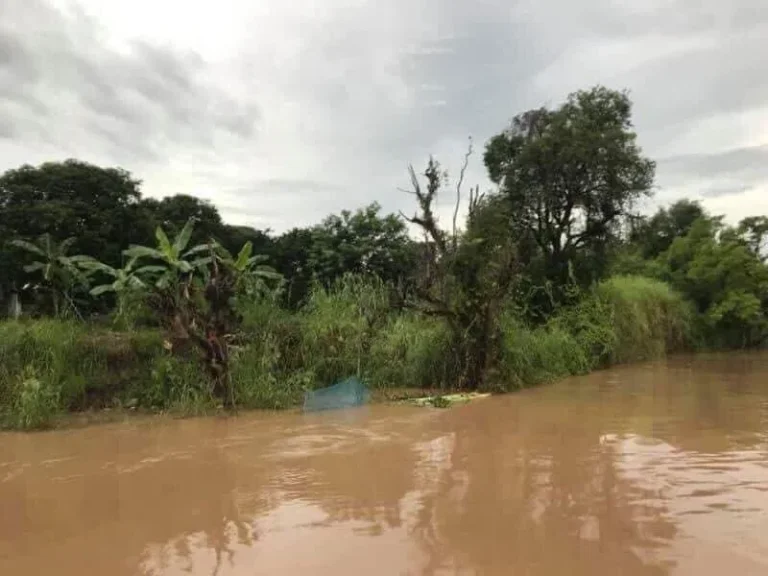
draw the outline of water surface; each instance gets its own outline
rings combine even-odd
[[[15,575],[331,575],[466,574],[683,576],[768,575],[768,354],[680,357],[654,364],[619,368],[508,396],[490,398],[448,410],[379,405],[342,413],[301,414],[250,414],[231,419],[151,420],[45,433],[0,435],[0,574]]]

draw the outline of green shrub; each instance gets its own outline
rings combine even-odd
[[[624,276],[607,279],[586,294],[576,305],[563,309],[544,326],[531,328],[523,324],[509,311],[502,322],[504,342],[502,353],[499,388],[505,389],[522,387],[549,381],[564,376],[585,373],[601,366],[657,358],[669,352],[681,350],[691,342],[692,312],[687,302],[663,282],[636,276]]]
[[[21,429],[36,429],[48,427],[59,410],[59,390],[48,381],[39,379],[37,374],[33,367],[27,366],[19,376],[14,396],[13,411],[15,418],[14,424]]]
[[[365,379],[378,388],[399,387],[444,388],[446,382],[452,381],[451,375],[455,373],[458,368],[451,352],[450,333],[445,324],[437,320],[419,316],[414,313],[405,313],[391,319],[374,334],[365,363]]]
[[[593,367],[583,345],[575,336],[556,324],[532,328],[526,326],[510,314],[506,314],[502,321],[503,343],[499,374],[500,378],[494,386],[505,391],[539,384],[569,375],[586,373]]]
[[[151,382],[152,365],[155,357],[162,353],[162,338],[159,333],[152,331],[120,333],[90,324],[50,319],[0,322],[0,402],[7,414],[16,410],[18,391],[16,384],[26,371],[33,371],[39,381],[57,392],[58,405],[61,410],[78,410],[112,405],[116,402],[126,402]]]
[[[662,356],[669,352],[682,349],[689,341],[692,313],[689,304],[676,292],[663,282],[647,278],[634,276],[613,277],[598,286],[594,297],[607,304],[616,337],[614,347],[607,359],[608,363],[621,363],[654,359]]]
[[[183,414],[197,414],[205,412],[207,408],[212,408],[216,405],[211,388],[211,382],[206,373],[203,364],[194,358],[184,358],[165,353],[155,357],[151,371],[151,378],[141,386],[136,388],[134,392],[139,404],[145,407],[166,410],[170,409]]]

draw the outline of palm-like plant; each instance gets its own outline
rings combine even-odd
[[[136,270],[137,276],[157,275],[155,282],[156,287],[163,289],[170,286],[181,277],[191,273],[210,262],[210,258],[200,258],[190,261],[190,257],[207,249],[205,245],[197,246],[185,252],[185,250],[190,240],[194,226],[194,220],[190,219],[171,243],[162,227],[158,226],[155,235],[158,243],[156,247],[133,245],[123,252],[134,261],[145,257],[160,263],[153,266],[145,266]]]
[[[282,276],[271,267],[263,263],[269,258],[264,255],[252,255],[253,246],[250,241],[244,244],[237,256],[233,257],[231,253],[218,243],[213,247],[218,261],[230,270],[236,279],[239,288],[243,289],[248,293],[265,290],[267,281],[275,281],[282,280]]]
[[[166,267],[158,265],[150,265],[136,268],[138,258],[133,258],[122,268],[114,268],[101,262],[94,260],[81,263],[81,267],[89,271],[102,273],[109,277],[111,281],[96,286],[90,290],[90,294],[94,296],[99,296],[109,292],[120,293],[131,290],[144,288],[147,286],[141,276],[152,274],[158,274],[166,271]]]
[[[103,284],[96,285],[90,291],[91,296],[100,296],[106,293],[115,293],[117,302],[116,318],[123,319],[126,311],[126,303],[131,296],[139,293],[146,288],[146,284],[142,277],[148,277],[152,274],[162,274],[167,270],[164,266],[152,265],[137,267],[138,258],[131,258],[123,268],[114,268],[95,259],[81,262],[80,266],[91,273],[100,273],[108,277],[108,281]]]
[[[34,242],[18,239],[13,240],[9,243],[38,258],[24,267],[24,271],[31,274],[39,272],[46,287],[51,291],[55,316],[58,316],[60,311],[60,297],[71,303],[70,292],[75,285],[88,285],[87,276],[80,267],[92,258],[82,255],[67,256],[67,253],[76,240],[73,236],[58,243],[47,233],[37,238]]]

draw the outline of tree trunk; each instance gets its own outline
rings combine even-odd
[[[16,290],[12,290],[10,294],[8,308],[8,315],[10,318],[17,319],[20,317],[22,310],[21,303],[18,292]]]

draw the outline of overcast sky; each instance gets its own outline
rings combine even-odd
[[[407,183],[407,163],[421,167],[432,152],[456,175],[469,135],[477,148],[467,179],[488,188],[481,160],[483,143],[519,112],[542,105],[556,106],[572,91],[598,84],[629,90],[635,103],[634,120],[644,151],[658,162],[656,205],[684,195],[702,199],[708,208],[733,220],[768,209],[768,0],[179,0],[0,0],[0,169],[73,157],[99,164],[123,166],[143,180],[143,192],[150,197],[185,192],[213,200],[227,221],[280,231],[316,222],[329,213],[378,201],[388,211],[412,209],[412,198],[396,190]],[[450,197],[440,212],[448,217]]]

